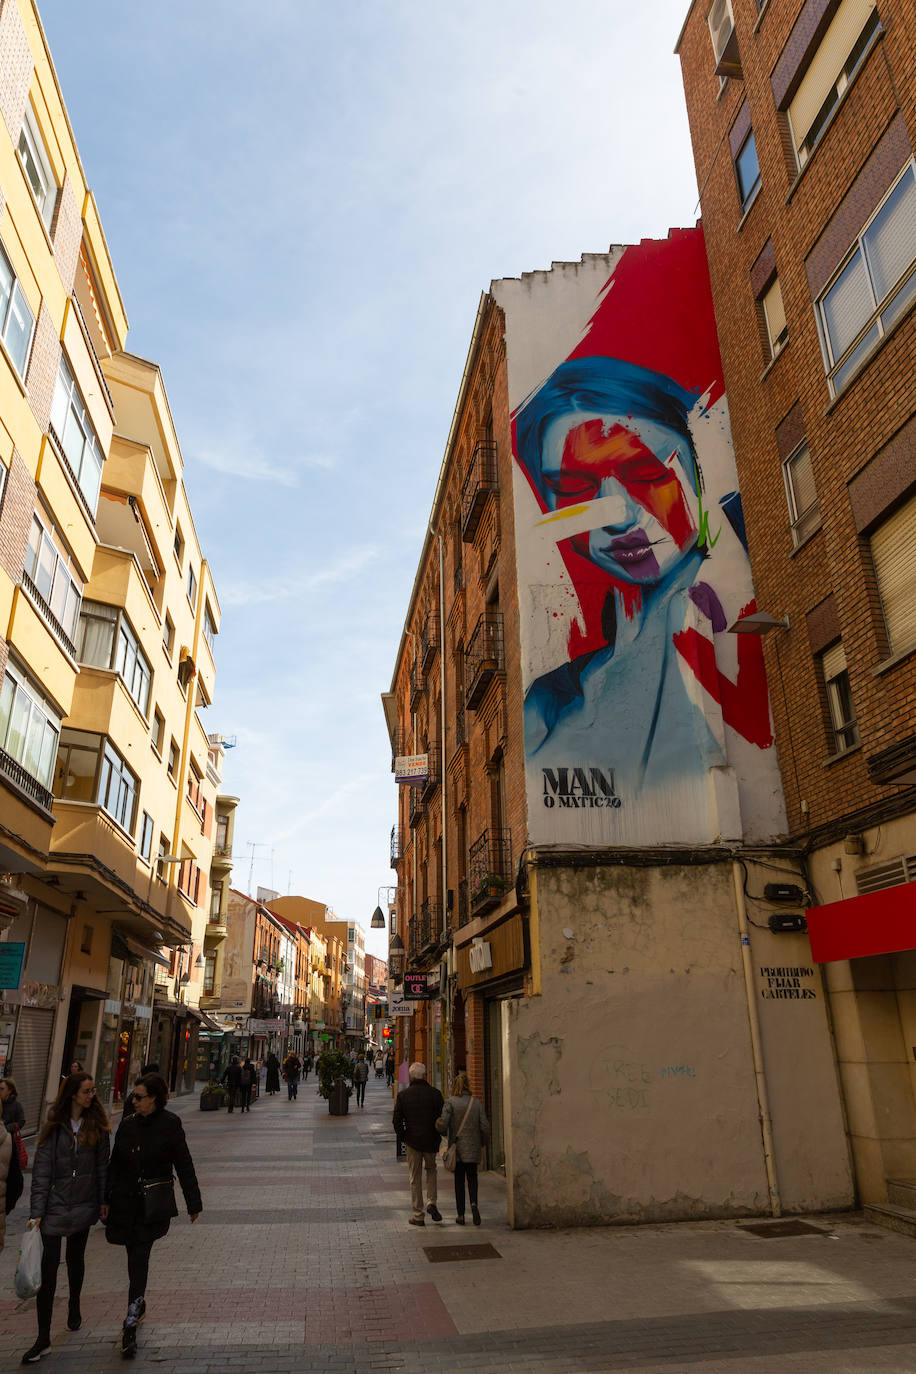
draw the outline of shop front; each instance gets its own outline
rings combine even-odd
[[[10,984],[3,989],[0,1011],[0,1052],[5,1053],[4,1072],[16,1078],[19,1098],[25,1111],[27,1132],[36,1129],[44,1118],[45,1106],[56,1090],[57,1076],[52,1073],[50,1059],[60,996],[61,969],[67,930],[67,917],[33,898],[18,905],[8,932],[5,953],[19,967],[18,987],[10,974],[5,975]]]
[[[147,1059],[150,1045],[155,964],[164,962],[161,956],[128,937],[113,931],[107,984],[101,1015],[95,1075],[98,1097],[107,1108],[121,1105]],[[84,1006],[75,1025],[82,1036],[91,1021],[92,1011]],[[74,1057],[81,1057],[74,1048]],[[89,1043],[81,1039],[77,1044]]]

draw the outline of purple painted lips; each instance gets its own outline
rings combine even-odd
[[[624,535],[618,536],[612,539],[609,546],[609,551],[615,560],[623,567],[635,567],[640,566],[644,568],[650,564],[657,566],[652,544],[644,530],[634,530]]]

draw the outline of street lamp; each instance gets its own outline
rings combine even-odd
[[[388,965],[394,984],[400,983],[403,976],[406,958],[406,954],[403,943],[396,931],[390,939]]]
[[[380,904],[381,898],[381,893],[384,889],[389,895],[388,900],[389,907],[391,904],[391,893],[397,894],[397,886],[391,885],[381,885],[378,890],[378,904],[371,918],[370,925],[371,929],[385,929],[387,923]]]

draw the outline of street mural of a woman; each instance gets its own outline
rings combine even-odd
[[[577,347],[514,409],[514,455],[538,508],[528,516],[528,593],[535,624],[529,624],[524,725],[531,800],[539,799],[564,837],[622,843],[709,840],[742,830],[739,776],[751,775],[773,743],[760,639],[723,633],[754,604],[705,270],[685,273],[684,239],[650,246],[671,252],[640,261],[646,245],[624,250]],[[567,655],[551,665],[558,641],[548,622],[564,622]],[[689,264],[699,266],[693,243]]]

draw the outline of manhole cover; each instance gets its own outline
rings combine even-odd
[[[762,1238],[803,1236],[808,1235],[823,1236],[827,1234],[824,1230],[799,1220],[787,1220],[751,1225],[743,1225],[738,1229]]]
[[[502,1258],[499,1253],[490,1243],[474,1245],[467,1244],[463,1245],[435,1246],[423,1247],[425,1253],[431,1263]]]

